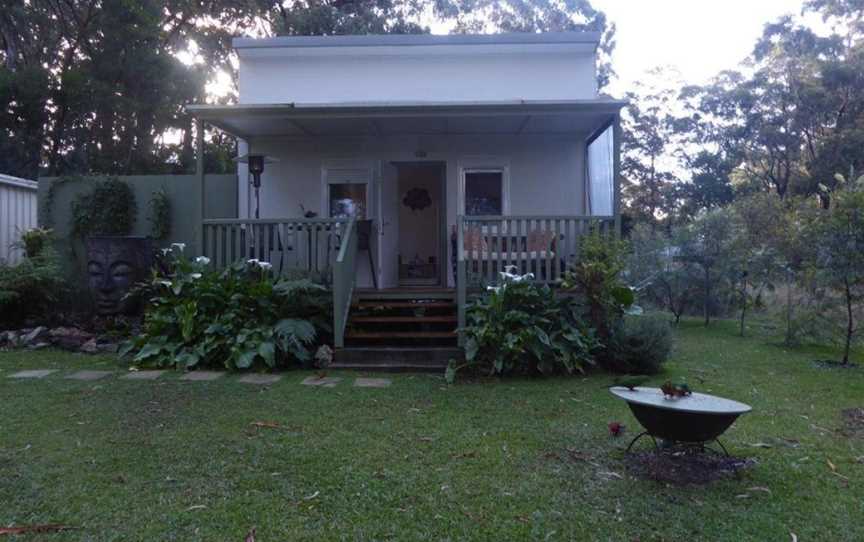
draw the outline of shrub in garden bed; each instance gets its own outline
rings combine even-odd
[[[149,298],[141,335],[125,345],[122,352],[132,354],[134,363],[151,366],[171,366],[182,369],[209,367],[224,367],[230,369],[248,369],[256,367],[275,367],[310,363],[315,346],[327,340],[331,331],[330,323],[331,295],[323,286],[305,278],[285,279],[276,277],[269,264],[255,260],[239,262],[224,270],[214,269],[207,258],[188,259],[182,254],[183,245],[175,245],[166,252],[162,271],[156,274],[146,288]]]
[[[628,316],[616,328],[609,340],[609,370],[622,373],[652,375],[659,373],[671,353],[673,342],[672,330],[668,321],[660,316]]]
[[[512,269],[501,274],[501,286],[490,287],[486,293],[468,307],[464,364],[451,363],[447,373],[448,381],[454,381],[457,370],[469,368],[493,375],[541,373],[545,374],[582,372],[586,365],[593,364],[593,353],[599,346],[593,331],[579,318],[579,309],[570,298],[556,296],[548,286],[534,283],[532,274],[522,276],[511,273]]]
[[[57,255],[51,248],[46,246],[38,251],[34,256],[28,256],[15,266],[0,265],[0,329],[9,326],[19,325],[33,319],[45,319],[52,314],[52,308],[60,299],[66,290],[66,286]]]

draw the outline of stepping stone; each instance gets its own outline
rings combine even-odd
[[[341,383],[342,378],[332,377],[328,377],[320,378],[316,376],[310,376],[305,379],[301,382],[303,385],[310,386],[317,386],[321,387],[332,388],[336,386],[340,381]]]
[[[240,378],[239,381],[243,383],[252,384],[262,385],[273,384],[281,380],[282,376],[281,375],[259,374],[249,374]]]
[[[25,379],[37,379],[42,378],[57,371],[58,370],[23,370],[8,376],[8,378]]]
[[[354,383],[354,387],[369,388],[384,388],[390,386],[392,380],[384,378],[356,378]]]
[[[154,380],[158,379],[158,378],[167,371],[162,370],[145,370],[143,371],[138,371],[130,372],[120,378],[130,380]]]
[[[83,381],[95,381],[104,378],[114,373],[111,371],[83,370],[74,373],[65,377],[67,379]]]
[[[190,381],[212,381],[222,377],[226,373],[219,371],[194,371],[184,374],[179,380]]]

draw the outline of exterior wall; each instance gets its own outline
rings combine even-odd
[[[11,246],[20,240],[20,233],[37,226],[37,182],[4,175],[0,175],[0,263],[14,264],[19,262],[23,255],[23,250]]]
[[[199,199],[201,193],[198,177],[194,175],[154,175],[150,176],[127,176],[119,178],[133,187],[137,208],[137,217],[131,236],[149,236],[151,229],[149,204],[153,193],[162,188],[166,189],[171,205],[171,229],[168,239],[161,242],[164,247],[175,241],[187,244],[186,254],[192,256],[201,254],[197,246],[198,232],[201,227],[193,203]],[[59,252],[67,274],[74,280],[79,280],[83,267],[83,244],[71,236],[71,204],[78,195],[92,189],[89,182],[67,182],[55,188],[49,214],[40,216],[40,224],[53,228]],[[206,205],[205,218],[237,218],[237,177],[233,175],[207,175],[205,179],[206,195]],[[46,209],[45,200],[53,183],[59,182],[57,178],[41,178],[39,184],[39,200],[41,209]]]
[[[448,102],[594,99],[597,95],[594,53],[543,53],[531,52],[500,54],[416,55],[347,54],[335,56],[246,57],[241,52],[239,75],[239,104],[254,104],[361,102]]]
[[[585,136],[564,135],[524,136],[405,136],[381,138],[320,138],[303,140],[284,138],[261,139],[246,143],[241,152],[261,153],[277,158],[279,162],[266,165],[260,192],[262,218],[289,218],[302,216],[301,207],[327,217],[325,185],[321,169],[326,166],[364,169],[369,172],[372,181],[370,217],[377,216],[378,187],[381,163],[426,161],[443,162],[446,166],[446,231],[448,236],[458,214],[457,203],[461,170],[465,167],[506,167],[509,174],[509,215],[577,215],[585,212],[584,189],[584,154]],[[241,170],[239,177],[240,217],[254,217],[254,198],[245,170]],[[448,284],[454,284],[451,275]]]

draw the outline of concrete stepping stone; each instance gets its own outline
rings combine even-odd
[[[154,380],[158,379],[158,378],[167,371],[161,370],[144,370],[142,371],[138,371],[130,372],[120,378],[128,380]]]
[[[190,381],[212,381],[221,378],[226,373],[219,371],[192,371],[183,375],[179,380]]]
[[[385,388],[391,386],[391,380],[384,378],[364,378],[360,377],[355,379],[354,387],[369,388]]]
[[[343,379],[336,377],[326,377],[322,378],[315,376],[311,376],[304,379],[301,384],[308,386],[324,387],[329,388],[337,387],[335,386]]]
[[[279,381],[282,377],[281,375],[261,374],[249,374],[240,378],[239,381],[243,383],[251,384],[264,385],[273,384]]]
[[[94,381],[99,380],[113,374],[113,371],[84,370],[82,370],[71,374],[65,377],[66,379],[84,381]]]
[[[39,379],[54,373],[58,370],[24,370],[15,373],[8,376],[8,378],[23,379]]]

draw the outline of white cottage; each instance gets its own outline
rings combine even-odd
[[[578,238],[593,222],[611,231],[617,227],[619,202],[618,178],[619,112],[624,103],[598,94],[596,79],[598,33],[551,33],[547,34],[288,37],[233,40],[239,57],[239,100],[236,106],[189,106],[196,118],[236,136],[244,159],[239,168],[239,220],[205,220],[202,234],[205,251],[219,262],[252,255],[284,265],[332,270],[336,303],[336,342],[363,345],[381,338],[387,347],[402,340],[454,338],[455,315],[433,313],[427,321],[406,321],[419,303],[457,304],[461,309],[470,286],[493,282],[505,264],[535,273],[535,280],[553,282],[578,254]],[[411,314],[368,315],[362,303],[408,308]],[[265,157],[258,192],[246,162]]]

